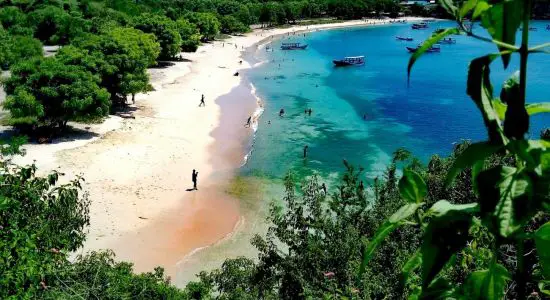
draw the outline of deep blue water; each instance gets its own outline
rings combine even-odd
[[[290,169],[304,177],[315,170],[328,180],[343,171],[342,159],[366,168],[368,178],[380,174],[397,148],[404,147],[426,162],[432,154],[448,155],[454,144],[462,139],[481,140],[487,137],[480,114],[466,93],[466,78],[468,64],[473,58],[496,51],[496,47],[465,36],[454,36],[458,42],[453,45],[442,45],[441,53],[427,54],[418,61],[413,70],[410,85],[407,85],[406,65],[410,56],[404,46],[414,46],[428,37],[435,29],[454,26],[451,22],[431,23],[429,30],[411,30],[409,24],[324,31],[287,36],[270,44],[276,50],[268,53],[262,48],[257,51],[256,57],[267,62],[246,73],[256,88],[258,96],[264,101],[265,107],[254,142],[252,155],[240,172],[245,176],[255,176],[268,179],[281,179]],[[531,55],[528,66],[528,102],[550,101],[550,55]],[[502,82],[518,68],[518,58],[514,57],[508,69],[504,71],[500,60],[493,63],[491,76],[497,96]],[[360,67],[336,68],[332,66],[332,59],[365,54],[366,64]],[[550,41],[550,31],[545,30],[547,22],[534,22],[539,31],[531,32],[530,41],[532,45]],[[550,116],[543,115],[531,119],[531,134],[536,137],[542,128],[550,126]],[[279,45],[285,41],[298,41],[310,45],[306,51],[279,51]],[[414,42],[395,41],[397,35],[414,37]],[[303,145],[309,145],[308,160],[302,159]],[[311,118],[303,113],[308,107],[313,109]],[[280,107],[287,111],[283,118],[278,117]],[[478,25],[476,31],[484,32]]]

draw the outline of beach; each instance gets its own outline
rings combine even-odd
[[[136,103],[130,105],[126,112],[110,117],[100,124],[74,125],[79,132],[48,144],[31,144],[24,147],[28,154],[14,160],[18,165],[36,162],[41,175],[56,169],[64,173],[64,181],[79,175],[85,178],[84,189],[91,199],[89,233],[84,246],[77,254],[100,249],[113,249],[118,259],[133,262],[137,272],[150,271],[157,266],[163,266],[169,276],[174,276],[177,263],[195,251],[216,243],[231,235],[245,221],[241,213],[239,200],[226,193],[227,184],[242,163],[247,151],[245,146],[254,129],[243,126],[247,118],[258,111],[258,103],[250,91],[250,86],[242,77],[233,75],[253,66],[243,58],[246,52],[279,35],[343,27],[372,25],[372,22],[387,22],[387,20],[359,20],[346,22],[254,31],[242,36],[233,36],[228,39],[204,44],[194,53],[182,53],[184,60],[149,70],[154,91],[136,96]],[[198,170],[198,190],[192,190],[191,174],[193,169]],[[199,107],[201,95],[205,97],[205,107]]]

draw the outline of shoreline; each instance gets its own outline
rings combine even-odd
[[[289,33],[377,25],[360,20],[332,24],[300,25],[287,28],[261,29],[245,35],[203,45],[194,53],[183,53],[183,57],[192,62],[175,62],[167,67],[150,70],[154,92],[136,95],[136,105],[130,106],[129,116],[111,116],[101,124],[77,126],[91,133],[83,137],[68,137],[50,144],[25,146],[27,156],[13,160],[21,165],[36,162],[41,174],[54,170],[64,171],[66,180],[81,174],[86,180],[84,187],[92,202],[90,209],[91,222],[87,241],[78,254],[93,250],[110,248],[114,250],[118,260],[126,260],[134,263],[136,272],[150,271],[157,266],[163,266],[169,276],[174,276],[177,265],[207,247],[215,246],[234,235],[246,221],[242,219],[239,202],[224,191],[229,181],[243,163],[247,139],[253,138],[253,129],[241,130],[246,116],[255,113],[261,103],[258,99],[252,103],[234,103],[234,91],[244,87],[254,98],[251,85],[247,80],[233,74],[253,67],[244,57],[264,42]],[[199,191],[186,192],[190,185],[190,174],[193,167],[199,171]],[[201,93],[205,94],[207,107],[197,108]],[[400,20],[413,21],[421,18],[404,18]],[[380,23],[384,20],[367,20]]]

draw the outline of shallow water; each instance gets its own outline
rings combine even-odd
[[[394,25],[364,28],[349,28],[292,35],[272,42],[273,52],[267,52],[260,46],[250,61],[265,63],[243,73],[247,81],[239,88],[247,90],[249,83],[253,84],[264,105],[255,136],[248,142],[247,160],[227,187],[227,194],[240,199],[242,218],[234,235],[215,245],[189,256],[180,264],[180,286],[191,279],[201,270],[219,267],[225,259],[240,256],[255,257],[255,251],[248,241],[257,233],[264,234],[267,226],[265,219],[269,202],[282,200],[282,179],[288,171],[293,171],[300,179],[317,171],[331,190],[344,169],[342,158],[366,169],[364,180],[368,181],[383,172],[396,148],[405,147],[425,162],[433,154],[448,155],[454,144],[462,139],[481,140],[486,137],[481,117],[475,106],[465,93],[468,62],[474,58],[497,50],[493,45],[485,44],[463,36],[455,36],[457,45],[442,45],[441,53],[429,54],[419,60],[414,68],[410,85],[407,86],[406,66],[410,55],[404,46],[414,46],[430,35],[434,29],[455,25],[450,22],[431,23],[429,30],[411,30],[409,25]],[[528,98],[533,101],[550,101],[550,56],[530,56]],[[508,70],[504,72],[501,61],[493,63],[492,77],[497,93],[504,80],[518,68],[518,60],[514,58]],[[366,64],[360,67],[334,68],[331,60],[355,55],[366,55]],[[235,112],[233,99],[236,95],[248,103],[255,103],[254,99],[244,91],[234,91],[226,100],[219,99],[224,111]],[[535,44],[550,41],[550,31],[543,30],[549,22],[534,22],[540,31],[531,32],[531,42]],[[306,51],[278,51],[280,43],[285,41],[305,42],[309,45]],[[541,128],[550,126],[550,116],[538,116],[532,120],[532,134],[537,137]],[[225,122],[222,112],[222,126],[242,126],[247,116],[240,111],[242,122]],[[414,37],[414,42],[395,41],[397,35]],[[308,159],[302,159],[304,144],[309,146]],[[285,117],[278,117],[280,108],[285,108]],[[304,110],[310,108],[314,111],[307,117]],[[214,136],[224,134],[222,128]]]
[[[411,30],[409,24],[364,28],[351,28],[286,36],[272,43],[273,51],[257,50],[256,57],[267,62],[247,73],[248,78],[256,87],[258,96],[264,100],[265,108],[249,161],[241,170],[241,174],[275,179],[282,178],[287,171],[292,170],[303,177],[315,169],[324,177],[332,177],[343,169],[342,158],[365,168],[367,177],[372,177],[382,172],[396,148],[405,147],[425,162],[433,154],[448,155],[454,144],[462,139],[483,140],[486,135],[480,113],[465,92],[468,63],[474,58],[495,51],[496,47],[465,36],[453,36],[458,42],[453,45],[442,45],[441,53],[428,54],[419,60],[412,71],[411,85],[407,86],[406,66],[410,55],[404,46],[414,46],[427,38],[435,29],[454,26],[453,22],[435,22],[426,30]],[[550,55],[531,55],[528,69],[528,101],[548,101],[550,86]],[[515,56],[505,72],[500,61],[494,62],[491,76],[495,85],[495,94],[499,92],[501,83],[518,68],[518,60]],[[358,67],[334,68],[332,59],[365,54],[366,65]],[[545,30],[547,22],[535,22],[533,26],[539,27],[539,31],[531,32],[530,43],[535,44],[550,41],[550,31]],[[309,45],[306,51],[279,51],[280,42],[299,41]],[[547,115],[533,118],[531,130],[533,136],[538,136],[541,129],[550,124],[550,119]],[[414,38],[413,42],[396,41],[395,36],[409,36]],[[309,146],[307,161],[302,159],[304,144]],[[278,117],[280,107],[287,112],[283,118]],[[303,113],[309,107],[314,111],[311,117]],[[478,32],[484,31],[478,24]]]

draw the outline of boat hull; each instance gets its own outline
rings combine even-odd
[[[299,46],[289,47],[281,46],[281,50],[304,50],[306,49],[308,45],[303,45]]]
[[[333,64],[337,67],[353,66],[357,66],[364,65],[364,62],[360,63],[352,63],[341,60],[333,60]]]

